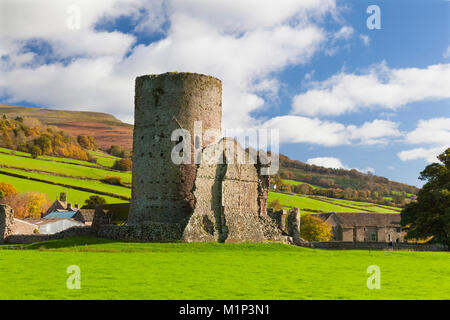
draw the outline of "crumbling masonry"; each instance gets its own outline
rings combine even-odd
[[[147,75],[136,78],[132,197],[127,227],[121,230],[121,237],[133,240],[164,241],[208,241],[231,242],[248,241],[255,242],[275,240],[280,241],[285,239],[273,219],[268,216],[266,207],[268,190],[269,176],[260,174],[263,167],[258,158],[254,158],[254,163],[242,163],[236,160],[240,157],[251,157],[235,140],[208,135],[194,136],[194,127],[200,120],[203,133],[208,131],[221,133],[222,103],[222,88],[221,81],[210,76],[190,73],[166,73],[159,75]],[[192,134],[189,148],[180,152],[190,152],[193,160],[200,156],[202,160],[209,154],[214,154],[218,149],[223,159],[222,163],[203,161],[198,163],[174,164],[171,158],[172,149],[180,141],[172,141],[171,136],[175,129],[185,129]],[[106,236],[114,230],[103,229],[100,233]],[[195,154],[195,150],[200,150],[200,154]]]

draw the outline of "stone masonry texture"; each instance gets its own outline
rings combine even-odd
[[[253,242],[270,241],[285,241],[284,237],[273,219],[268,216],[266,207],[269,181],[269,177],[261,174],[262,165],[257,157],[251,162],[240,162],[239,159],[249,159],[250,155],[233,139],[221,137],[222,99],[222,86],[221,81],[210,76],[191,73],[167,73],[158,75],[147,75],[136,78],[135,97],[135,126],[134,130],[132,198],[127,225],[121,229],[111,226],[98,226],[98,233],[103,236],[114,237],[145,241],[207,241],[232,242],[249,241]],[[186,129],[190,134],[190,150],[183,150],[191,155],[192,162],[188,164],[175,164],[171,159],[172,150],[179,141],[171,141],[172,132],[177,129]],[[222,161],[209,161],[211,154],[218,156]],[[194,134],[199,131],[193,130],[201,120],[200,136]],[[204,134],[208,131],[216,134]],[[201,159],[197,163],[193,159]]]

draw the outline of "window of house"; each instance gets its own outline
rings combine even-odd
[[[375,232],[371,232],[371,241],[377,241],[377,234]]]
[[[400,232],[401,230],[401,228],[396,228],[396,232]]]

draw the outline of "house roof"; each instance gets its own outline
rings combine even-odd
[[[317,215],[323,220],[326,220],[332,214],[334,214],[343,226],[347,226],[351,227],[356,226],[376,226],[383,227],[385,226],[400,227],[400,221],[401,217],[400,214],[385,214],[381,213],[353,212],[339,212],[337,213],[321,214]]]
[[[39,226],[53,223],[62,221],[63,220],[68,220],[84,226],[84,224],[70,218],[56,219],[48,219],[44,217],[45,218],[33,219],[27,219],[27,221],[26,222],[34,225]]]
[[[76,211],[54,211],[44,216],[44,219],[64,219],[71,218],[78,212]]]
[[[95,213],[95,209],[80,209],[78,212],[83,218],[86,221],[93,221],[93,218]]]

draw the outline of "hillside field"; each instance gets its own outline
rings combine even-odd
[[[57,198],[60,192],[68,192],[69,202],[81,204],[90,196],[97,194],[105,198],[108,203],[118,203],[127,202],[122,197],[131,198],[131,172],[119,172],[110,170],[114,162],[118,158],[98,151],[88,151],[98,159],[98,164],[72,159],[46,156],[32,159],[29,154],[22,152],[14,152],[8,149],[0,148],[0,182],[6,182],[12,184],[19,192],[36,191],[46,193],[50,201]],[[305,213],[330,212],[377,212],[382,213],[399,212],[399,208],[376,205],[371,203],[328,198],[317,196],[309,196],[269,192],[269,202],[277,198],[285,208],[298,207]],[[108,184],[101,180],[108,176],[117,176],[121,177],[126,186],[117,186]],[[77,188],[88,188],[91,192],[77,190]],[[45,182],[28,180],[28,177],[45,181]],[[8,173],[23,176],[7,176]],[[56,183],[64,186],[54,185]]]
[[[364,202],[344,200],[316,196],[312,196],[289,194],[271,191],[268,196],[268,203],[276,199],[278,199],[280,203],[285,209],[289,209],[293,207],[297,207],[300,208],[302,213],[308,213],[313,214],[318,212],[316,211],[327,212],[365,212],[388,213],[398,213],[399,209],[394,207],[382,206]]]
[[[0,245],[0,286],[9,290],[0,290],[0,299],[285,299],[289,300],[306,299],[450,299],[450,262],[448,252],[426,252],[335,250],[312,249],[279,244],[167,243],[123,243],[102,239],[78,237],[26,245]],[[65,272],[70,265],[77,265],[81,272],[81,290],[67,290],[66,282],[69,275]],[[366,268],[371,265],[379,265],[381,273],[381,288],[369,290],[366,285],[369,275]]]

